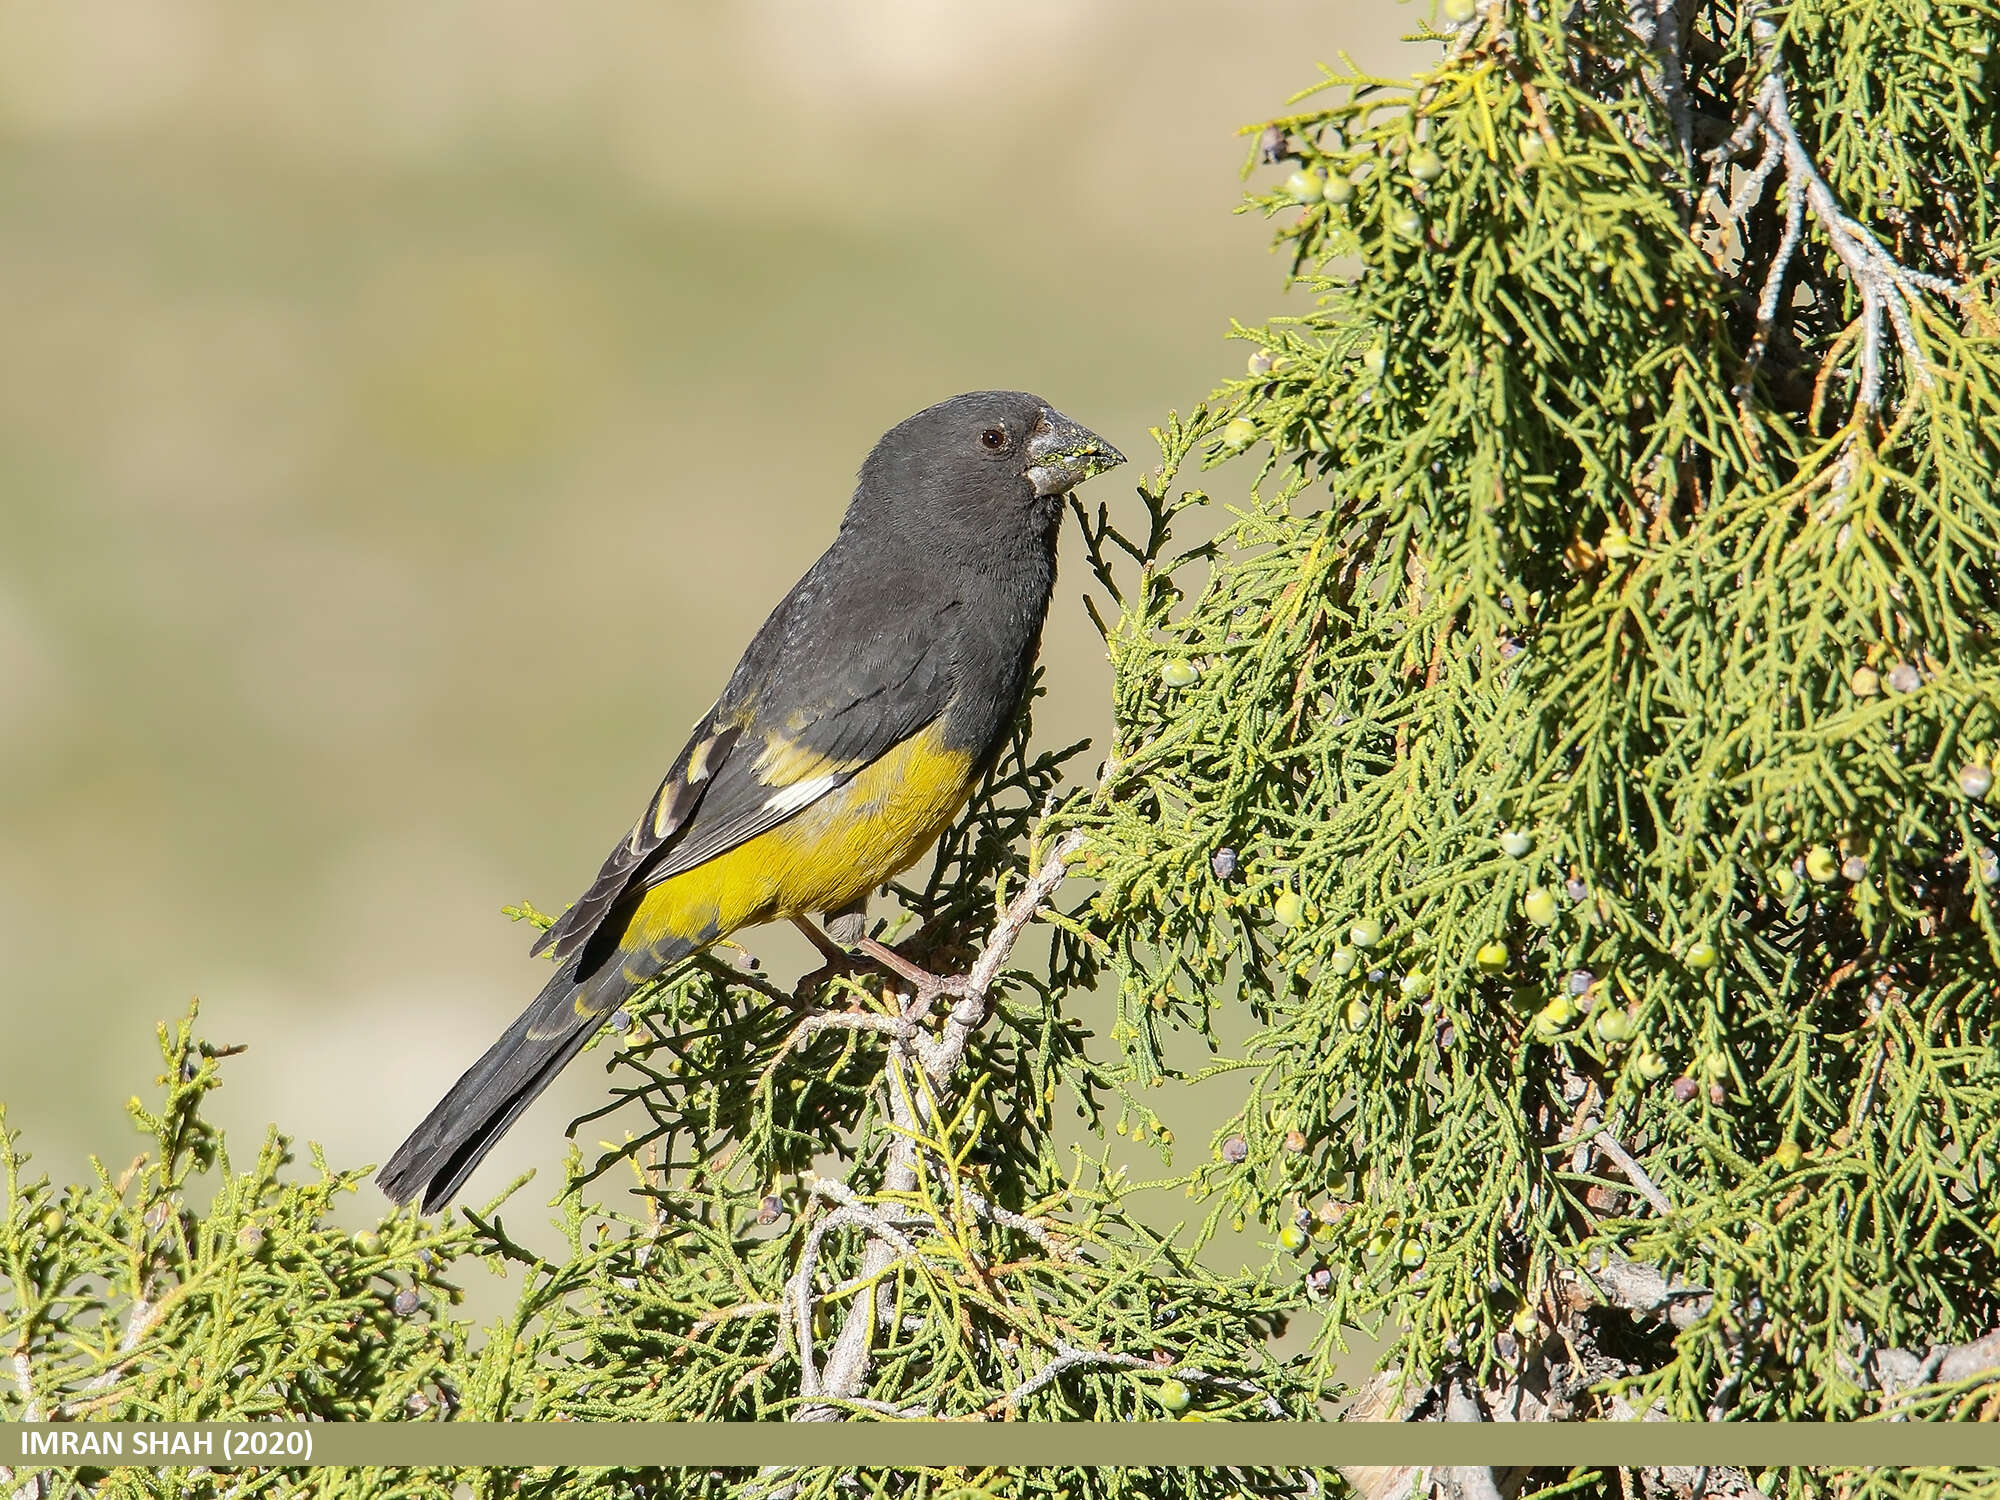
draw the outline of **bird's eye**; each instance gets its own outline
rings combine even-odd
[[[1000,450],[1007,444],[1007,435],[1004,428],[996,426],[985,429],[982,433],[980,439],[983,446],[990,450]]]

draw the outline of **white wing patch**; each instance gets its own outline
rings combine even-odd
[[[793,812],[809,804],[840,784],[844,779],[843,774],[824,774],[780,788],[766,801],[765,808],[769,811],[783,813]]]

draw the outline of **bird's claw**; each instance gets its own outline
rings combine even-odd
[[[830,960],[818,968],[802,976],[794,986],[792,994],[794,1002],[802,1006],[809,1005],[826,985],[837,979],[850,976],[860,971],[863,965],[851,955],[843,955],[837,960]]]
[[[909,961],[894,949],[872,938],[864,937],[857,942],[856,948],[875,962],[912,986],[919,1006],[926,1006],[936,997],[942,995],[959,996],[965,993],[969,982],[964,976],[935,974]]]
[[[827,962],[798,981],[793,997],[802,1004],[832,979],[854,974],[867,960],[910,986],[914,994],[905,1014],[922,1015],[941,996],[959,997],[967,991],[968,981],[964,976],[935,974],[911,962],[891,947],[872,937],[861,936],[848,948],[835,943],[810,922],[794,918],[795,925],[809,939]]]

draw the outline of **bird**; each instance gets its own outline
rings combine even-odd
[[[853,913],[873,890],[914,864],[964,807],[1008,740],[1030,681],[1055,580],[1058,529],[1069,492],[1125,460],[1110,443],[1027,391],[978,391],[950,397],[895,424],[868,452],[834,540],[772,611],[631,827],[615,844],[589,887],[533,945],[558,966],[546,986],[428,1114],[376,1175],[387,1197],[435,1213],[614,1010],[672,967],[747,926],[791,920],[832,960],[847,953],[812,922]]]

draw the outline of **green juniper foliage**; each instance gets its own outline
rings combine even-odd
[[[1164,1033],[1238,994],[1264,1022],[1247,1048],[1245,1106],[1201,1180],[1223,1213],[1309,1227],[1325,1317],[1313,1357],[1329,1361],[1346,1326],[1384,1329],[1409,1400],[1439,1399],[1443,1369],[1505,1395],[1525,1364],[1556,1363],[1563,1409],[1776,1418],[1862,1415],[1893,1385],[1880,1351],[1966,1343],[1998,1325],[1994,1135],[2000,1124],[2000,963],[1993,788],[2000,329],[1990,298],[1997,177],[1993,6],[1805,4],[1667,10],[1650,35],[1620,6],[1469,8],[1439,67],[1411,87],[1332,71],[1258,138],[1278,180],[1256,196],[1318,302],[1312,314],[1240,332],[1255,351],[1209,415],[1168,432],[1157,503],[1187,459],[1256,469],[1250,495],[1213,545],[1169,561],[1147,546],[1110,637],[1119,677],[1115,794],[1081,814],[1102,886],[1087,919],[1121,976],[1120,1023],[1137,1077],[1169,1068]],[[1582,1266],[1631,1261],[1657,1268],[1682,1290],[1588,1341],[1551,1348]],[[2000,1389],[1986,1367],[1930,1410],[1971,1411]]]
[[[1251,136],[1252,207],[1271,217],[1308,312],[1249,329],[1247,373],[1164,426],[1136,528],[1122,507],[1077,508],[1115,674],[1114,737],[1092,757],[1016,744],[882,933],[953,986],[821,974],[792,994],[725,946],[641,997],[599,1041],[624,1139],[576,1154],[556,1202],[568,1252],[552,1262],[517,1243],[495,1203],[456,1222],[395,1215],[352,1237],[327,1219],[358,1171],[295,1177],[278,1135],[239,1173],[199,1114],[225,1052],[163,1030],[165,1102],[133,1113],[152,1143],[132,1168],[60,1190],[31,1177],[11,1134],[0,1242],[0,1411],[11,1417],[1084,1420],[1399,1417],[1990,1418],[2000,1411],[2000,1053],[2000,836],[1991,807],[1999,746],[2000,318],[1992,300],[2000,158],[1994,4],[1573,5],[1441,0],[1436,66],[1413,82],[1332,70]],[[759,1471],[318,1475],[327,1493],[648,1493],[698,1495],[1393,1495],[1412,1481],[1362,1471]],[[1988,1494],[1980,1474],[1662,1471],[1493,1474],[1504,1493]],[[1240,1108],[1190,1164],[1173,1160],[1179,1082],[1233,1086]],[[1064,1134],[1072,1110],[1160,1151],[1165,1179],[1145,1185]],[[455,1315],[453,1280],[481,1263],[515,1276],[516,1307],[484,1330]],[[1383,1341],[1381,1372],[1356,1390],[1337,1363],[1357,1329]],[[102,1475],[19,1471],[13,1493],[71,1494]],[[1224,1225],[1267,1241],[1261,1265],[1230,1266]],[[275,1470],[230,1493],[287,1489]]]

